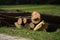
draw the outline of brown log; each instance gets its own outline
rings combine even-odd
[[[17,24],[20,25],[22,24],[22,18],[20,16],[17,21]]]
[[[26,27],[24,28],[31,29],[28,23],[24,25]]]
[[[24,17],[23,19],[23,23],[26,24],[27,22],[27,18]]]
[[[0,26],[13,26],[7,22],[5,18],[0,17],[1,25]]]
[[[41,29],[46,32],[46,30],[48,26],[49,25],[45,22],[43,21],[45,20],[42,21],[38,24],[35,26],[34,31]]]
[[[32,23],[29,23],[30,28],[33,29],[34,29],[35,25],[35,24],[31,22]]]
[[[11,16],[15,16],[13,17],[20,16],[31,16],[31,13],[30,12],[26,12],[19,10],[20,11],[14,10],[16,11],[12,10],[2,10],[1,9],[0,14]]]
[[[46,30],[49,32],[53,32],[57,30],[57,27],[59,29],[57,24],[52,23],[48,23],[48,28]]]
[[[0,17],[4,18],[5,20],[6,21],[12,24],[14,24],[12,23],[18,21],[16,20],[18,19],[11,16],[1,15],[0,13]]]
[[[44,21],[52,23],[56,24],[60,24],[60,16],[53,15],[47,14],[41,14],[41,15],[42,20],[46,20]]]
[[[41,16],[39,12],[34,11],[32,14],[31,19],[31,21],[35,24],[39,23],[41,20]]]
[[[33,29],[35,25],[31,22],[32,23],[29,23],[25,24],[25,28],[29,29]]]
[[[21,28],[22,27],[21,23],[20,25],[16,22],[13,24],[17,27],[15,28]]]

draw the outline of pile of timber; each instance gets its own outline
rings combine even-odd
[[[20,16],[24,17],[28,19],[28,23],[31,22],[31,16],[32,12],[27,12],[19,10],[0,10],[0,24],[5,25],[11,26],[15,24],[13,23],[16,22]],[[58,25],[59,24],[60,26],[60,16],[53,15],[40,13],[42,20],[44,20],[50,25],[51,23],[52,27],[54,25]]]
[[[20,16],[25,17],[28,19],[28,22],[30,22],[31,15],[30,12],[24,12],[24,11],[16,10],[14,11],[14,10],[0,10],[0,17],[2,17],[0,18],[1,21],[2,22],[3,19],[5,21],[12,25],[14,24],[14,22],[16,22]],[[1,19],[1,18],[3,18]]]

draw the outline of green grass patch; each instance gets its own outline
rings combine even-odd
[[[0,33],[8,34],[9,35],[21,37],[30,38],[36,40],[60,40],[60,28],[58,31],[54,32],[48,32],[36,31],[31,30],[23,28],[17,29],[19,28],[11,27],[0,27]]]
[[[58,15],[60,15],[60,4],[59,6],[57,5],[2,5],[1,4],[0,9],[10,10],[14,10],[19,9],[19,10],[28,11],[32,12],[33,11],[37,11],[45,13],[53,14]]]

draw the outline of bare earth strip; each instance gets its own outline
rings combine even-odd
[[[3,34],[0,34],[0,40],[33,40],[31,39],[19,37],[11,36]]]

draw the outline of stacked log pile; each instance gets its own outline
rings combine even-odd
[[[13,26],[15,21],[16,23],[18,19],[21,15],[22,18],[27,18],[27,22],[30,23],[31,21],[31,19],[32,15],[31,17],[32,13],[30,12],[26,12],[19,10],[14,10],[16,11],[12,10],[0,10],[0,24],[4,25]],[[39,21],[43,20],[47,22],[48,24],[48,26],[51,26],[49,28],[53,26],[56,28],[55,29],[58,27],[55,27],[56,25],[60,24],[60,16],[53,15],[45,14],[41,14],[40,12],[41,17],[40,15],[41,19],[40,17],[41,20]],[[36,26],[38,24],[37,22]],[[33,23],[32,25],[34,26]]]
[[[8,23],[13,25],[15,21],[16,22],[20,16],[25,17],[28,19],[28,23],[30,20],[29,20],[31,16],[29,12],[25,12],[17,10],[16,11],[10,10],[0,10],[0,18],[1,16],[0,20],[5,19],[4,20],[8,22]],[[1,19],[1,18],[2,18],[2,19]]]

